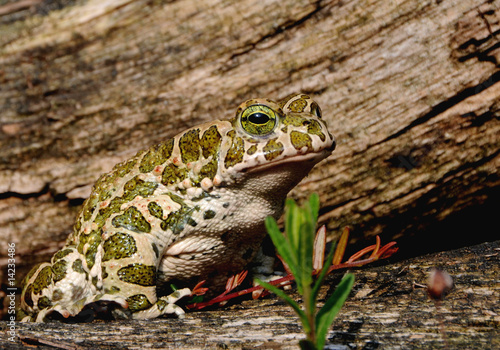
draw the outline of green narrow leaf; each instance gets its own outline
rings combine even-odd
[[[290,199],[286,199],[285,203],[284,218],[285,235],[286,235],[289,240],[290,236],[288,231],[286,231],[291,229],[293,225],[293,212],[295,206],[296,208],[296,204],[294,200]]]
[[[317,349],[323,349],[326,339],[327,333],[334,319],[346,300],[351,290],[354,283],[354,275],[349,273],[341,281],[334,292],[326,302],[324,306],[321,308],[316,316],[317,344]]]
[[[312,221],[315,225],[317,223],[320,205],[320,201],[319,196],[317,193],[312,193],[309,198],[309,204],[312,216]]]
[[[310,314],[309,317],[314,317],[316,310],[316,300],[312,296],[312,292],[311,290],[313,282],[313,257],[317,211],[317,206],[314,199],[313,199],[303,205],[300,209],[301,219],[302,223],[300,233],[300,258],[299,263],[301,268],[302,280],[302,292],[305,305],[306,313]],[[316,215],[314,212],[316,209]]]
[[[314,233],[314,227],[311,223],[309,214],[304,209],[301,212],[303,224],[301,226],[301,233],[299,251],[299,262],[302,284],[304,288],[310,288],[313,281],[313,277],[312,275],[313,269],[312,265],[313,259]]]
[[[294,275],[298,272],[297,262],[295,256],[290,246],[288,241],[285,237],[280,231],[276,221],[273,217],[269,216],[265,218],[265,225],[268,232],[279,254],[285,261]]]
[[[283,291],[277,287],[259,279],[255,279],[256,282],[263,287],[275,294],[289,304],[294,310],[299,317],[301,321],[304,330],[307,334],[310,331],[311,327],[305,313],[300,307],[298,303],[289,296]]]
[[[285,235],[289,246],[290,254],[294,267],[290,269],[294,276],[297,283],[298,292],[302,295],[303,289],[302,290],[303,283],[303,269],[301,265],[302,260],[301,255],[301,249],[302,245],[300,240],[301,238],[301,227],[303,220],[301,213],[301,207],[300,209],[293,199],[286,200],[285,217]]]
[[[293,252],[297,252],[300,246],[300,228],[302,220],[300,213],[300,209],[293,200],[287,201],[288,212],[287,210],[286,214],[289,218],[285,222],[285,230],[286,236],[290,242],[291,247]]]
[[[319,197],[315,192],[309,197],[309,201],[305,203],[304,207],[301,208],[302,220],[301,235],[300,239],[301,245],[301,261],[302,271],[304,275],[304,282],[309,288],[313,281],[313,259],[314,243],[316,232],[316,227],[319,208]]]

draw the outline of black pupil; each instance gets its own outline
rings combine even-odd
[[[248,119],[251,123],[258,124],[264,124],[268,122],[270,118],[269,117],[269,116],[265,114],[260,112],[258,112],[251,114],[248,118]]]

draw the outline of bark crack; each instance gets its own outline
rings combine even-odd
[[[257,39],[257,40],[246,45],[239,50],[235,49],[236,52],[230,56],[228,61],[232,61],[234,59],[239,56],[244,55],[253,50],[257,45],[282,33],[293,28],[301,25],[316,15],[320,11],[324,8],[321,5],[322,0],[320,0],[315,2],[315,8],[310,12],[298,19],[289,19],[275,28],[275,30]]]
[[[425,123],[431,119],[443,113],[447,110],[453,107],[467,98],[478,94],[500,81],[500,71],[497,71],[487,79],[479,84],[475,86],[467,88],[459,92],[450,98],[434,106],[429,112],[413,121],[405,127],[373,145],[375,146],[399,137],[415,127]]]
[[[48,193],[49,193],[49,184],[46,183],[42,189],[40,191],[27,193],[21,193],[13,191],[7,191],[0,193],[0,200],[3,199],[11,198],[11,197],[23,199],[37,198]]]

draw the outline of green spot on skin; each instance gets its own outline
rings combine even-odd
[[[147,151],[144,155],[139,166],[139,170],[143,173],[149,172],[153,170],[156,166],[165,163],[171,156],[174,144],[174,138],[167,141],[154,146]]]
[[[216,214],[216,212],[212,210],[208,210],[203,213],[203,218],[206,220],[214,218]]]
[[[151,307],[152,305],[150,301],[148,299],[144,294],[137,294],[139,295],[134,295],[126,299],[126,302],[127,300],[129,307],[130,312],[134,312],[147,309]]]
[[[306,106],[307,106],[307,102],[302,96],[301,98],[294,101],[290,103],[290,104],[288,107],[289,110],[295,112],[303,112]]]
[[[52,301],[55,302],[59,301],[60,300],[64,297],[64,293],[59,289],[55,289],[52,295]]]
[[[278,102],[279,105],[282,109],[289,101],[294,100],[301,99],[304,101],[311,98],[307,95],[303,94],[290,94]]]
[[[202,137],[200,141],[201,150],[204,158],[208,158],[217,154],[220,147],[221,136],[216,126],[212,126],[204,132]]]
[[[82,214],[85,221],[86,221],[90,220],[92,215],[99,200],[97,191],[93,190],[91,194],[87,200],[84,203],[82,210]],[[97,182],[95,186],[94,184],[94,189],[97,185]]]
[[[152,248],[155,254],[156,258],[160,257],[159,256],[159,251],[157,245],[154,243],[152,243]]]
[[[89,221],[98,203],[108,199],[112,194],[114,190],[114,186],[113,184],[116,179],[121,178],[130,172],[137,162],[136,157],[129,160],[118,164],[117,164],[110,173],[101,175],[94,185],[91,195],[85,202],[82,210],[82,214],[85,221]]]
[[[160,228],[164,231],[168,230],[169,228],[168,224],[164,221],[162,221],[160,225]]]
[[[86,273],[85,269],[84,269],[82,260],[80,259],[76,259],[72,265],[73,272],[74,271],[80,273]]]
[[[41,310],[49,307],[52,306],[52,302],[50,300],[47,296],[44,296],[40,298],[37,303],[37,307]]]
[[[66,275],[67,262],[64,260],[60,260],[58,261],[52,265],[53,281],[56,282],[62,280]]]
[[[72,290],[70,291],[72,292],[71,299],[75,301],[79,300],[83,297],[85,293],[85,289],[83,287],[79,286],[74,286]]]
[[[243,138],[231,136],[235,134],[233,132],[230,136],[230,132],[228,132],[228,136],[232,137],[232,143],[226,155],[224,162],[225,167],[228,168],[233,166],[241,162],[242,162],[245,150],[244,147],[244,143]]]
[[[177,290],[173,291],[170,295],[174,298],[177,299],[181,298],[181,294],[180,294],[179,290]]]
[[[124,186],[124,192],[122,198],[128,201],[130,201],[139,195],[145,198],[153,194],[158,185],[157,183],[143,180],[136,176],[127,182]]]
[[[199,206],[190,207],[182,203],[180,208],[176,211],[170,213],[167,218],[161,223],[160,227],[165,231],[169,229],[176,235],[180,233],[184,230],[186,224],[193,226],[197,225],[196,221],[192,219],[192,215],[194,211],[198,211],[200,210]]]
[[[24,293],[24,300],[26,304],[33,308],[34,305],[32,297],[33,291],[33,286],[31,283],[26,289]]]
[[[102,228],[104,225],[106,221],[112,214],[120,211],[120,208],[122,204],[127,202],[127,200],[121,197],[115,197],[117,198],[113,198],[107,207],[100,209],[98,215],[95,217],[94,222],[97,226],[98,228]]]
[[[212,180],[215,176],[217,173],[218,167],[218,163],[216,159],[214,158],[208,163],[203,166],[200,171],[199,178],[200,180],[204,178],[208,178]]]
[[[74,230],[75,232],[79,232],[81,228],[81,222],[80,218],[77,218],[77,219],[74,226]]]
[[[191,198],[191,201],[195,202],[206,199],[206,200],[219,199],[220,197],[220,195],[213,194],[207,192],[203,192],[197,197],[195,197]]]
[[[247,151],[248,156],[249,155],[251,155],[255,154],[256,150],[257,152],[257,147],[256,145],[252,145]]]
[[[101,266],[101,272],[102,278],[104,281],[107,277],[108,279],[109,274],[107,273],[106,268],[105,266]]]
[[[111,200],[108,206],[99,210],[99,213],[94,220],[94,223],[96,223],[98,228],[102,228],[107,220],[111,215],[120,211],[121,204],[127,203],[131,201],[138,196],[143,196],[141,197],[146,198],[152,195],[158,186],[158,184],[154,182],[145,181],[141,179],[136,176],[130,180],[124,185],[123,194],[121,197],[116,197]]]
[[[120,288],[116,287],[117,286],[113,286],[107,290],[107,294],[115,294],[120,292]]]
[[[160,311],[164,311],[165,309],[169,304],[164,300],[160,299],[161,300],[158,300],[156,304],[158,308]]]
[[[112,219],[112,225],[117,228],[121,227],[137,233],[150,233],[151,229],[151,225],[149,223],[142,214],[137,208],[132,206],[125,210],[123,214],[117,216]]]
[[[163,220],[163,210],[161,206],[155,202],[150,202],[148,205],[148,210],[152,216],[157,218],[161,220],[162,218]]]
[[[182,206],[186,206],[186,205],[183,199],[179,196],[173,193],[170,193],[169,195],[172,200],[177,203],[181,205]]]
[[[165,185],[170,185],[177,184],[181,182],[185,179],[187,178],[188,173],[186,168],[180,168],[171,163],[164,168],[164,170],[162,176],[162,183]]]
[[[69,254],[74,250],[71,249],[64,249],[60,250],[56,253],[54,255],[52,259],[53,264],[54,263],[59,260],[63,258]]]
[[[292,131],[290,134],[290,138],[291,142],[295,149],[300,150],[304,147],[307,147],[309,150],[312,149],[312,142],[311,137],[307,134],[300,132],[296,131]]]
[[[123,162],[119,163],[113,167],[113,169],[110,175],[111,175],[111,179],[113,180],[116,178],[121,178],[128,174],[136,164],[137,162],[137,157],[136,159],[135,157],[130,159]]]
[[[322,131],[321,126],[318,121],[314,120],[310,120],[310,123],[307,130],[309,134],[317,135],[322,141],[325,141],[326,137],[324,133]]]
[[[283,145],[281,142],[277,142],[276,139],[272,139],[268,141],[268,142],[263,148],[264,155],[267,161],[268,160],[269,161],[274,159],[283,153],[284,149]]]
[[[117,232],[106,240],[103,245],[104,252],[103,261],[108,261],[112,259],[121,259],[133,256],[137,251],[137,247],[134,239],[131,235],[124,233]]]
[[[302,126],[307,119],[300,116],[295,115],[291,114],[287,114],[282,123],[285,125],[288,125],[298,127]]]
[[[186,132],[180,137],[179,142],[179,147],[181,152],[181,156],[182,162],[186,164],[186,163],[193,162],[198,160],[200,156],[200,148],[199,129],[193,129]]]
[[[95,257],[98,248],[101,243],[101,232],[102,234],[101,228],[97,230],[91,231],[88,235],[82,234],[79,238],[78,252],[86,256],[85,257],[86,262],[88,268],[91,269],[95,262]],[[86,244],[88,244],[86,252],[84,254],[83,250]]]
[[[36,294],[40,294],[43,289],[47,288],[50,284],[52,280],[52,271],[50,266],[45,266],[45,267],[41,269],[32,285],[33,287],[33,293]]]
[[[120,280],[128,283],[135,284],[143,286],[154,286],[156,282],[156,268],[153,266],[136,263],[123,267],[118,270],[117,274]]]
[[[98,196],[99,202],[100,202],[104,201],[110,198],[113,194],[115,190],[116,189],[111,187],[107,189],[103,189],[99,194],[99,198]]]

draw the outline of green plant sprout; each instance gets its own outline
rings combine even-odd
[[[333,259],[334,251],[333,246],[316,280],[314,276],[317,272],[314,267],[313,259],[314,245],[319,208],[319,194],[313,193],[303,207],[299,207],[294,200],[288,199],[285,204],[285,234],[281,233],[275,219],[267,216],[265,223],[268,232],[279,254],[295,278],[299,294],[301,294],[304,305],[303,310],[299,304],[279,288],[275,286],[257,279],[257,283],[281,298],[291,306],[298,315],[307,338],[299,342],[301,349],[306,350],[314,349],[323,350],[328,331],[334,319],[350,293],[354,282],[354,274],[346,274],[337,287],[334,293],[330,296],[321,309],[317,310],[316,304],[319,291]]]

